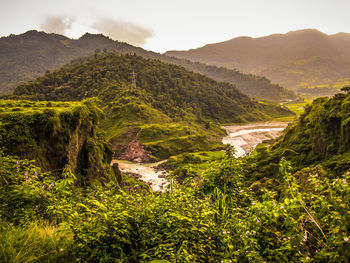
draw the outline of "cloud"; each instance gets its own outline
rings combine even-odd
[[[48,18],[47,16],[43,24],[40,25],[40,28],[46,32],[49,33],[55,33],[59,34],[64,35],[66,30],[69,29],[71,29],[74,19],[73,18],[57,16],[49,16]]]
[[[133,45],[140,46],[145,43],[147,39],[153,36],[153,32],[149,30],[129,22],[122,21],[110,19],[101,19],[93,24],[92,28],[110,37],[115,40],[126,42]]]

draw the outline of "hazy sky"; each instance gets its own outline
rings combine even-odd
[[[59,33],[72,38],[78,38],[86,32],[96,33],[100,32],[108,35],[112,38],[138,45],[150,50],[161,52],[174,49],[188,49],[226,40],[242,35],[256,37],[277,33],[283,33],[293,30],[309,28],[315,28],[328,34],[333,34],[339,32],[350,32],[350,0],[58,0],[0,0],[0,35],[18,34],[33,29]]]

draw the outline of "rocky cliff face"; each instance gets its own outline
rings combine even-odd
[[[91,101],[87,101],[84,103],[57,103],[18,101],[13,101],[9,100],[1,102],[6,106],[0,114],[0,147],[3,147],[6,154],[15,155],[24,158],[36,160],[37,164],[45,171],[49,171],[55,174],[59,174],[66,168],[68,168],[77,175],[81,184],[96,182],[106,182],[114,176],[109,164],[112,158],[112,152],[106,142],[100,135],[96,128],[101,114]]]

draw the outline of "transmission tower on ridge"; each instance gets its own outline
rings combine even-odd
[[[133,91],[134,90],[136,90],[136,75],[133,69],[132,74],[131,88],[129,88]]]

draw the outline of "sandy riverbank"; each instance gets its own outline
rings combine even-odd
[[[262,123],[252,123],[244,125],[238,125],[222,126],[227,131],[228,135],[222,139],[224,144],[229,144],[234,146],[236,150],[236,157],[240,157],[251,151],[254,148],[260,143],[266,140],[273,140],[281,135],[282,135],[284,129],[287,127],[288,123],[284,122],[266,122]]]

